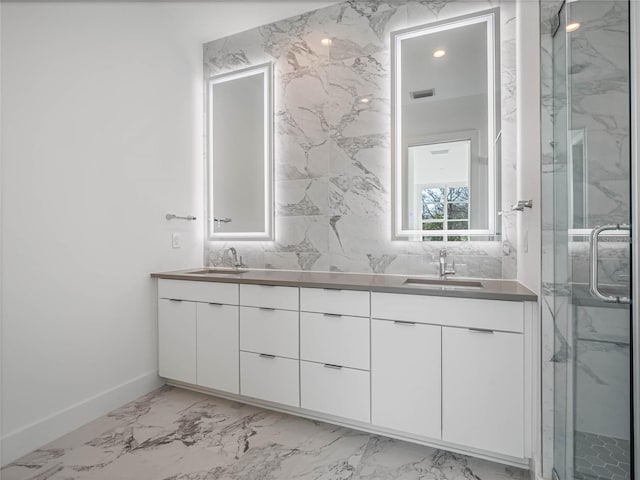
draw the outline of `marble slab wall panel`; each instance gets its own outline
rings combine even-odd
[[[261,268],[356,272],[434,274],[441,242],[391,241],[391,69],[390,33],[396,30],[497,7],[501,8],[502,111],[502,210],[507,211],[516,200],[516,111],[515,4],[513,0],[484,0],[462,1],[445,0],[393,1],[348,1],[204,44],[205,77],[264,62],[273,62],[275,79],[275,194],[276,232],[274,242],[232,242],[251,268]],[[449,242],[446,246],[461,276],[512,279],[516,277],[516,232],[515,215],[504,215],[501,241]],[[224,263],[223,250],[231,245],[224,242],[205,242],[204,264]],[[323,38],[331,38],[331,46],[322,45]]]

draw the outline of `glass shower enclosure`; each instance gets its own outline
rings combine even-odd
[[[543,150],[547,141],[552,153],[543,167],[543,261],[543,288],[553,327],[551,361],[553,373],[553,446],[552,475],[559,480],[633,479],[631,382],[632,375],[631,328],[631,165],[630,142],[630,21],[628,0],[578,0],[559,4],[551,18],[550,65],[542,82],[552,91],[548,106],[551,112],[548,131],[543,133]]]

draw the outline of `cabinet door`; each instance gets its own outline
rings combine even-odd
[[[177,300],[159,299],[158,325],[159,355],[159,374],[161,377],[196,384],[196,304],[192,302]]]
[[[462,445],[520,458],[524,457],[524,351],[523,338],[521,334],[444,327],[442,332],[443,392],[443,440]]]
[[[255,353],[240,352],[241,364],[241,394],[246,396],[296,407],[300,406],[299,398],[300,394],[299,381],[300,376],[299,369],[299,361],[291,359]]]
[[[240,349],[244,351],[267,354],[297,359],[299,355],[299,315],[298,311],[292,311],[247,307],[240,307]]]
[[[314,288],[300,288],[300,311],[324,313],[366,317],[370,317],[370,293],[365,291]]]
[[[379,320],[372,320],[372,363],[371,367],[372,383],[372,424],[383,427],[437,439],[441,439],[441,327],[430,325],[416,324]]]
[[[239,308],[235,306],[203,303],[198,303],[197,308],[197,384],[206,387],[237,394],[239,393]]]
[[[306,409],[368,423],[370,422],[370,375],[368,371],[339,367],[332,365],[300,361],[300,383],[301,407]]]
[[[339,316],[332,315],[301,312],[300,317],[300,359],[321,363],[326,363],[366,370],[370,368],[370,351],[369,319],[362,317]]]

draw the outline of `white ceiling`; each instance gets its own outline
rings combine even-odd
[[[291,1],[268,1],[262,0],[244,1],[225,1],[211,0],[189,1],[175,1],[148,2],[152,6],[164,10],[167,14],[168,21],[180,27],[187,38],[201,44],[205,43],[253,28],[281,20],[313,10],[329,6],[340,2],[307,0]]]

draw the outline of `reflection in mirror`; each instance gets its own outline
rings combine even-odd
[[[471,140],[460,140],[460,141],[419,145],[410,145],[408,149],[408,177],[411,181],[408,185],[409,193],[408,198],[414,199],[413,204],[408,204],[408,218],[413,219],[412,229],[433,231],[454,230],[469,230],[469,175],[471,148]]]
[[[487,237],[496,234],[496,199],[498,182],[497,139],[500,128],[499,54],[497,36],[498,8],[484,12],[398,32],[392,33],[393,58],[394,210],[394,235],[396,239],[461,241],[480,236]]]
[[[589,234],[588,215],[588,204],[587,191],[588,183],[585,144],[585,129],[569,130],[569,138],[570,148],[567,156],[568,162],[568,171],[572,179],[568,182],[569,190],[569,209],[570,233],[575,234]]]
[[[271,65],[267,64],[210,78],[208,88],[208,235],[210,239],[268,240],[273,238],[273,218],[272,195],[273,186]]]

